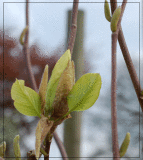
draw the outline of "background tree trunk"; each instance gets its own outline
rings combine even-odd
[[[81,124],[82,112],[72,112],[71,114],[72,118],[64,122],[64,145],[68,155],[68,157],[78,157],[74,160],[79,160],[81,155],[80,156],[80,151],[81,133]],[[74,61],[75,65],[75,71],[76,77],[75,75],[76,81],[83,75],[84,70],[83,51],[83,41],[84,31],[83,33],[84,27],[83,29],[84,23],[84,12],[80,10],[78,11],[77,24],[77,31],[74,48],[73,51],[72,60]],[[68,11],[68,36],[71,22],[71,11]]]

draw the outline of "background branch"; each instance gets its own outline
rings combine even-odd
[[[117,121],[117,114],[116,101],[116,97],[117,81],[117,74],[116,57],[116,51],[118,35],[119,30],[121,23],[121,21],[125,7],[126,3],[126,0],[123,0],[123,2],[121,8],[121,13],[120,18],[117,25],[117,30],[114,32],[112,32],[112,69],[111,86],[111,109],[112,125],[112,142],[113,158],[115,160],[120,160],[119,148],[118,139]]]
[[[77,20],[78,10],[78,6],[79,0],[74,0],[73,4],[72,17],[72,21],[70,29],[70,33],[68,41],[68,50],[69,48],[71,52],[71,56],[72,55],[74,44],[76,36],[77,26]]]
[[[117,123],[117,116],[116,101],[116,89],[117,84],[116,79],[117,75],[116,71],[117,73],[116,64],[116,53],[117,39],[118,35],[113,33],[112,36],[112,70],[111,85],[111,111],[112,127],[112,146],[113,156],[114,160],[119,160],[119,158],[115,158],[115,157],[119,157],[119,149],[118,138]]]
[[[25,35],[25,39],[24,43],[23,52],[25,56],[27,69],[29,77],[30,77],[31,85],[36,92],[38,92],[37,86],[36,83],[33,72],[32,71],[31,63],[30,59],[29,46],[29,9],[28,0],[26,0],[26,26],[28,26],[28,27],[27,31]]]
[[[27,31],[25,35],[25,39],[23,48],[23,52],[25,57],[26,64],[29,78],[31,83],[31,85],[36,92],[38,92],[38,91],[36,83],[34,76],[34,74],[32,72],[31,62],[30,60],[29,45],[29,7],[28,3],[29,4],[28,0],[26,0],[26,26],[28,27]],[[31,151],[30,150],[27,154],[28,160],[36,160],[35,154]],[[31,154],[32,153],[34,154]]]
[[[141,90],[142,90],[140,85],[138,77],[134,66],[129,52],[124,36],[122,29],[122,28],[121,26],[119,31],[118,38],[119,43],[124,59],[129,73],[134,87],[137,97],[141,107],[143,113],[143,100],[140,98],[141,94]],[[117,0],[110,0],[111,5],[111,9],[112,13],[112,15],[117,6]]]
[[[60,139],[61,138],[57,138],[58,136],[59,135],[55,132],[54,132],[56,136],[55,135],[55,140],[60,150],[62,151],[61,154],[63,158],[63,160],[68,160],[68,158],[66,157],[68,157],[64,147],[62,146],[64,145],[59,145],[62,143]]]

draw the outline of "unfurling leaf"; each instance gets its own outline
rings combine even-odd
[[[47,112],[52,109],[52,105],[54,100],[56,91],[60,77],[63,72],[66,68],[68,64],[68,63],[71,58],[70,50],[67,50],[61,57],[57,62],[52,72],[52,74],[48,84],[46,98],[46,112]]]
[[[48,65],[46,65],[45,68],[42,78],[41,83],[39,89],[39,94],[41,101],[41,113],[43,113],[45,104],[46,94],[47,87],[48,81]]]
[[[111,19],[111,31],[114,32],[117,30],[117,26],[121,13],[121,9],[120,5],[117,9],[116,7],[116,10],[115,10]]]
[[[17,135],[14,139],[13,145],[14,149],[14,152],[16,160],[21,160],[21,155],[19,143],[19,135]]]
[[[76,111],[83,111],[91,107],[95,102],[98,98],[100,92],[101,86],[101,78],[100,74],[96,73],[89,73],[84,75],[75,83],[75,84],[69,94],[67,98],[68,102],[69,112]]]
[[[120,157],[123,157],[125,154],[128,148],[130,141],[130,136],[131,138],[129,131],[126,135],[126,136],[120,148],[119,153],[120,153]]]
[[[26,33],[28,29],[28,26],[26,26],[22,32],[20,36],[20,39],[19,40],[21,45],[24,45],[24,40],[23,40]]]
[[[57,87],[56,94],[53,104],[54,111],[52,117],[60,118],[61,117],[67,113],[69,109],[68,107],[67,98],[68,95],[71,90],[72,89],[75,82],[75,73],[74,62],[69,60],[69,62],[66,68],[61,75],[59,82]]]
[[[12,86],[11,92],[11,96],[14,101],[14,105],[17,110],[21,113],[28,116],[36,116],[40,117],[41,115],[41,109],[40,111],[41,107],[40,96],[35,91],[28,87],[24,86],[24,80],[17,80],[17,78],[15,82]]]
[[[111,17],[110,12],[109,5],[107,0],[105,0],[104,7],[104,11],[105,17],[110,23],[111,21]]]
[[[36,136],[35,150],[36,152],[36,158],[39,159],[40,152],[40,148],[42,143],[45,138],[45,137],[53,125],[53,121],[49,121],[48,118],[47,118],[43,116],[39,121],[37,125],[35,136]]]
[[[3,159],[4,155],[4,154],[6,150],[6,142],[5,141],[1,143],[0,146],[0,157],[2,157]]]

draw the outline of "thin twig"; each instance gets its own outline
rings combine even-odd
[[[112,147],[114,160],[115,160],[115,158],[115,157],[119,157],[119,151],[118,138],[117,123],[117,116],[116,101],[116,83],[117,85],[116,80],[116,47],[117,39],[118,35],[116,34],[112,34],[112,70],[111,85],[111,109],[112,125]],[[119,160],[119,158],[116,159],[117,160]]]
[[[122,28],[121,26],[119,31],[118,38],[118,39],[121,50],[125,61],[126,65],[128,69],[128,71],[130,75],[135,91],[139,102],[143,113],[143,99],[140,98],[142,89],[141,88],[137,74],[131,58],[126,42],[124,36],[122,29]],[[111,8],[112,12],[113,13],[117,6],[117,0],[110,0],[111,4]]]
[[[126,3],[126,0],[123,0],[122,6],[121,9],[121,13],[120,18],[117,25],[117,29],[115,33],[114,31],[112,34],[112,69],[111,86],[111,109],[112,125],[112,141],[113,159],[116,160],[120,160],[119,149],[118,139],[117,122],[117,116],[116,99],[116,95],[117,81],[117,77],[116,79],[117,75],[116,62],[116,51],[118,35],[119,30],[121,23],[121,21],[125,7]]]
[[[33,84],[33,88],[37,93],[38,91],[38,89],[36,83],[35,78],[32,72],[30,57],[28,42],[29,42],[29,7],[28,3],[29,4],[28,0],[26,0],[26,26],[28,26],[28,29],[25,35],[25,40],[23,49],[25,57],[26,57],[26,62],[28,70],[28,72],[30,79],[32,86]],[[64,153],[66,153],[66,152],[62,143],[59,142],[61,142],[56,132],[53,133],[56,143],[57,141],[58,145],[58,146],[62,155],[65,157],[68,155]],[[30,157],[28,157],[29,159],[35,157],[32,155],[31,157],[31,154],[26,154]]]
[[[72,54],[74,45],[76,36],[77,26],[77,20],[78,10],[78,6],[79,0],[74,0],[73,4],[72,17],[72,21],[70,29],[70,33],[68,41],[68,50],[69,48],[72,56]]]
[[[68,160],[68,159],[67,156],[68,158],[66,151],[64,150],[66,149],[62,147],[64,146],[60,145],[62,143],[58,137],[57,139],[58,135],[59,134],[55,133],[56,136],[55,137],[56,142],[60,150],[62,150],[61,155],[62,153],[63,160]]]
[[[27,33],[26,31],[24,44],[23,51],[26,58],[26,64],[28,71],[28,72],[30,79],[32,85],[34,90],[37,92],[38,92],[37,86],[36,83],[34,76],[34,74],[32,72],[31,63],[30,59],[29,46],[29,9],[28,0],[26,0],[26,26],[28,26]]]
[[[25,56],[27,69],[28,70],[28,74],[30,79],[31,84],[33,85],[30,85],[34,87],[33,88],[37,93],[38,91],[35,80],[34,76],[32,72],[30,57],[29,48],[29,42],[28,44],[29,40],[29,5],[28,0],[26,0],[26,26],[28,27],[27,31],[25,35],[25,39],[24,43],[23,50]],[[28,160],[35,160],[36,158],[34,153],[32,152],[34,154],[30,154],[32,153],[30,152],[27,153]]]

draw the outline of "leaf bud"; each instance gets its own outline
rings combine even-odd
[[[107,0],[105,0],[104,6],[104,10],[105,18],[110,22],[111,22],[111,18],[109,5]]]
[[[130,137],[131,137],[129,132],[127,132],[126,136],[121,146],[119,151],[120,155],[120,157],[123,157],[125,154],[128,148],[130,141]]]
[[[117,9],[116,7],[116,10],[115,10],[111,19],[111,31],[114,32],[117,30],[117,26],[121,13],[121,9],[120,5]]]
[[[51,77],[48,83],[46,97],[45,113],[46,118],[47,117],[49,116],[47,115],[51,115],[53,111],[53,107],[52,107],[56,94],[57,87],[61,76],[64,71],[67,67],[69,60],[71,60],[71,56],[69,48],[61,57],[57,62],[53,69]]]
[[[21,158],[21,155],[19,143],[19,135],[17,135],[14,139],[13,145],[14,149],[14,152],[16,160],[21,160],[20,156]]]
[[[68,106],[67,97],[69,93],[73,87],[73,86],[75,83],[75,73],[74,62],[70,60],[69,61],[69,62],[66,69],[65,69],[60,78],[56,92],[56,94],[53,104],[54,111],[52,117],[56,118],[60,118],[61,117],[67,113],[69,109]]]
[[[22,32],[20,36],[20,39],[19,40],[21,45],[24,45],[24,40],[23,40],[26,33],[28,29],[28,26],[26,26]]]

